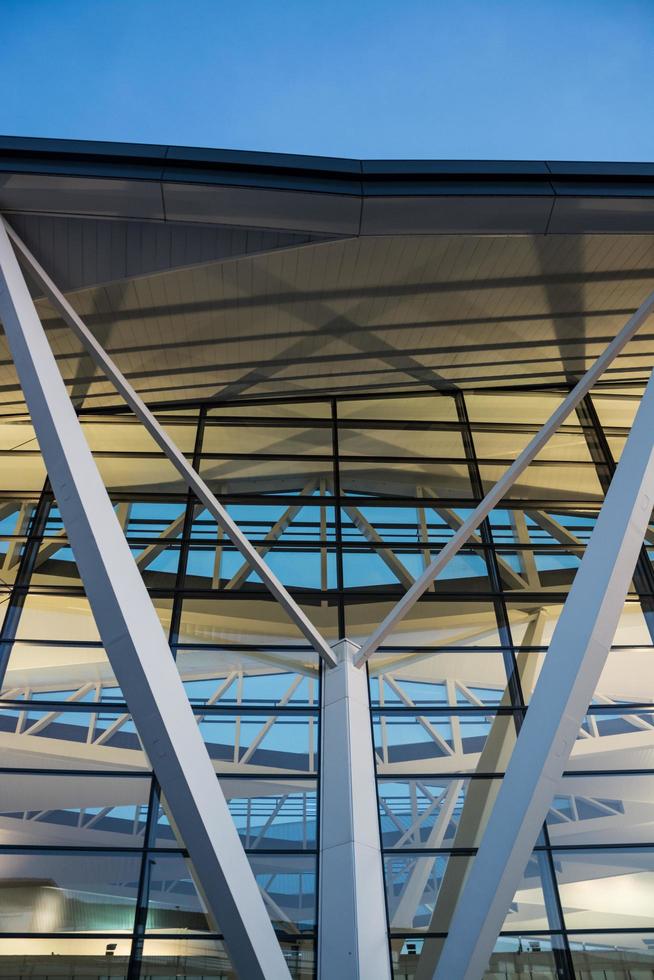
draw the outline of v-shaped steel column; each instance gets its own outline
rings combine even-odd
[[[149,433],[178,471],[187,485],[217,522],[252,570],[256,572],[304,636],[328,666],[336,666],[336,661],[330,647],[270,568],[176,445],[86,326],[66,298],[5,219],[0,218],[6,232],[16,248],[20,258],[52,304],[80,341],[95,363],[111,381]]]
[[[187,848],[209,910],[223,934],[234,966],[243,980],[289,980],[290,974],[185,693],[161,626],[87,444],[4,226],[0,221],[0,315],[44,460],[103,644],[127,702],[142,741]]]

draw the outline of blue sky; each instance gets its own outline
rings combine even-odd
[[[0,130],[3,134],[168,143],[360,157],[654,160],[654,0],[353,0],[0,0],[0,32],[2,36]]]

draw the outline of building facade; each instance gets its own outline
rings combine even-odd
[[[163,148],[4,139],[0,145],[2,316],[0,531],[0,975],[15,978],[351,978],[409,980],[482,977],[476,963],[438,969],[464,934],[471,876],[481,848],[508,847],[505,909],[469,909],[492,924],[474,934],[489,978],[654,978],[654,583],[651,467],[633,474],[654,423],[644,394],[654,360],[648,298],[654,288],[654,168],[560,164],[381,164]],[[493,817],[516,747],[530,738],[529,709],[551,655],[582,658],[582,638],[566,646],[564,607],[573,584],[587,581],[616,623],[588,645],[598,671],[578,719],[563,690],[551,713],[576,725],[576,738],[555,754],[560,772],[539,813],[537,791],[517,791],[514,812],[539,823],[531,841],[504,841]],[[605,524],[638,503],[637,540],[612,557]],[[584,391],[577,386],[636,312],[630,335]],[[510,468],[571,399],[572,406],[519,473]],[[458,534],[508,472],[506,490],[459,543]],[[573,592],[567,619],[598,618]],[[110,511],[94,508],[96,470]],[[597,568],[617,569],[602,595]],[[445,547],[452,558],[431,577],[429,571]]]

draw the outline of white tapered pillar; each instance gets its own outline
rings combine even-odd
[[[319,924],[318,977],[324,980],[390,980],[391,974],[375,773],[375,761],[372,735],[367,670],[355,667],[353,661],[359,650],[358,645],[343,639],[333,647],[339,665],[323,671],[321,730]]]

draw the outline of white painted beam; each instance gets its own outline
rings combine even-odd
[[[654,498],[654,375],[650,380],[584,556],[558,622],[515,747],[476,856],[454,912],[433,980],[480,980],[488,964],[496,940],[552,800],[608,656],[652,510]]]
[[[466,520],[440,553],[416,580],[362,647],[357,663],[364,663],[397,627],[410,610],[492,510],[503,498],[562,423],[566,419],[635,334],[654,309],[654,291],[643,302],[618,334],[543,426]]]
[[[240,976],[255,980],[289,980],[289,972],[195,720],[161,625],[135,563],[76,416],[5,229],[0,222],[0,314],[33,425],[69,539],[106,652],[124,694],[140,736],[192,860],[209,912],[224,934],[229,953]]]
[[[343,639],[334,647],[339,666],[323,673],[321,734],[319,918],[318,977],[323,980],[390,980],[391,972],[386,920],[386,912],[367,671],[354,667],[353,660],[359,646]]]
[[[252,570],[256,572],[310,644],[328,665],[334,666],[335,662],[330,647],[251,543],[176,445],[83,322],[66,298],[5,219],[0,218],[6,233],[13,243],[20,258],[51,303],[83,345],[95,363],[111,381],[160,448],[201,503],[215,519]]]
[[[292,523],[300,512],[306,506],[304,503],[289,505],[264,537],[261,542],[254,546],[262,558],[267,554]],[[238,589],[246,581],[252,571],[250,563],[246,561],[239,568],[225,586],[226,590]],[[311,496],[319,483],[316,478],[311,478],[303,487],[300,492],[301,496]]]
[[[379,533],[355,505],[344,504],[342,508],[354,525],[366,540],[374,545],[382,546],[376,553],[387,566],[398,581],[408,590],[415,580],[402,561],[387,544]]]
[[[414,863],[395,908],[391,914],[391,926],[396,930],[412,929],[416,912],[419,907],[435,861],[433,853],[424,856],[415,856]],[[438,814],[423,846],[425,850],[441,848],[464,784],[464,779],[456,779],[451,781],[438,808]]]

